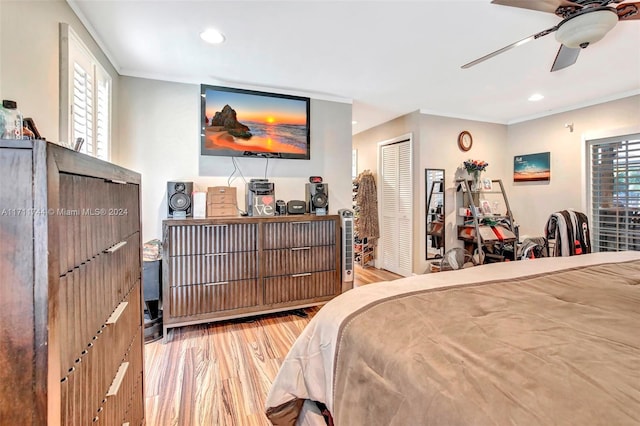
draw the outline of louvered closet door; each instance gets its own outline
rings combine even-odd
[[[405,276],[411,275],[413,251],[412,240],[412,195],[411,144],[410,140],[397,143],[381,146],[380,176],[381,194],[381,230],[380,253],[381,267],[392,272]]]

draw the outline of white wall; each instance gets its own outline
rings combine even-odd
[[[617,100],[508,126],[508,143],[506,147],[506,166],[509,173],[513,173],[513,157],[517,155],[545,152],[550,152],[551,166],[551,180],[547,182],[514,183],[512,176],[505,180],[513,214],[520,226],[521,235],[540,236],[544,235],[544,228],[550,214],[557,211],[567,209],[575,209],[589,214],[586,204],[585,171],[584,165],[585,141],[589,139],[637,133],[640,129],[640,95]],[[565,127],[565,123],[573,123],[574,132]]]
[[[640,95],[634,96],[507,126],[503,125],[422,114],[415,112],[395,119],[367,131],[354,135],[354,148],[358,150],[358,172],[368,168],[375,172],[377,165],[377,143],[410,132],[414,134],[414,143],[420,147],[414,154],[414,167],[416,171],[414,186],[414,273],[421,273],[426,269],[425,252],[425,195],[424,168],[444,168],[446,181],[446,231],[445,248],[449,249],[461,244],[456,235],[456,211],[461,205],[461,197],[455,193],[454,182],[456,178],[465,175],[461,169],[463,161],[467,159],[485,160],[490,164],[483,176],[502,180],[515,220],[520,226],[520,235],[539,236],[544,235],[544,227],[551,213],[565,209],[575,209],[587,213],[584,158],[586,140],[640,132]],[[551,152],[551,182],[513,183],[513,156],[547,151]],[[466,153],[457,148],[457,136],[462,129],[470,131],[474,140],[472,149]],[[565,127],[565,123],[573,123],[573,134]]]
[[[161,237],[161,224],[167,213],[166,196],[166,182],[173,180],[193,181],[198,188],[204,190],[209,186],[225,185],[234,168],[231,157],[200,156],[200,87],[196,85],[127,77],[121,77],[121,106],[118,111],[121,124],[119,135],[118,160],[121,165],[142,172],[142,207],[143,241]],[[330,213],[336,213],[339,208],[351,208],[351,104],[324,101],[311,99],[311,160],[269,159],[267,176],[275,185],[276,198],[287,201],[293,199],[305,200],[305,185],[310,175],[321,175],[329,185],[329,203]],[[264,177],[267,160],[262,158],[236,158],[245,179]],[[239,208],[244,209],[245,183],[239,175],[231,185],[237,187]]]
[[[358,173],[368,168],[376,174],[377,168],[377,143],[408,133],[412,133],[414,142],[413,159],[414,175],[413,216],[413,273],[423,273],[427,268],[425,240],[426,226],[425,220],[426,206],[425,168],[445,169],[445,220],[446,224],[445,239],[445,249],[462,245],[457,239],[456,214],[459,201],[456,195],[454,182],[457,177],[467,177],[459,170],[466,159],[484,160],[490,163],[484,176],[504,180],[507,176],[505,146],[507,142],[507,127],[502,125],[422,114],[416,111],[355,135],[353,139],[353,147],[358,150]],[[465,153],[458,148],[457,137],[462,130],[467,130],[472,134],[474,140],[472,149]]]
[[[24,116],[33,118],[41,134],[51,142],[59,142],[59,22],[68,23],[110,74],[113,82],[113,109],[111,161],[142,173],[143,241],[160,237],[160,221],[166,217],[166,181],[174,179],[192,180],[203,188],[214,185],[225,185],[232,168],[230,159],[223,157],[199,158],[199,86],[121,77],[64,0],[31,1],[27,0],[14,1],[0,0],[0,99],[14,99]],[[311,138],[312,142],[311,160],[270,160],[267,174],[276,184],[276,196],[283,199],[304,199],[304,184],[310,175],[322,175],[329,184],[330,213],[351,205],[351,104],[312,100]],[[265,159],[240,159],[239,163],[246,178],[264,176]],[[244,182],[237,178],[233,184],[239,187],[240,207],[244,205]],[[126,87],[120,88],[121,81]]]
[[[417,216],[415,237],[419,241],[414,243],[414,272],[419,273],[427,269],[425,240],[426,230],[426,208],[425,204],[426,192],[424,173],[425,168],[445,169],[445,250],[463,245],[457,238],[457,209],[462,206],[462,195],[456,192],[455,182],[456,178],[469,178],[463,167],[463,162],[468,159],[485,161],[490,164],[481,176],[494,179],[502,179],[503,183],[509,178],[505,146],[507,142],[507,126],[498,124],[421,114],[420,138],[421,154],[418,165],[421,176],[416,187],[417,194],[414,198],[418,213],[413,213]],[[469,131],[473,138],[472,148],[466,152],[460,150],[457,143],[458,135],[463,130]]]
[[[24,116],[33,118],[41,135],[51,142],[59,142],[59,22],[69,24],[113,79],[113,104],[114,112],[118,107],[118,74],[114,68],[71,9],[64,0],[30,1],[26,0],[16,1],[0,0],[0,99],[8,99],[15,100]],[[112,132],[118,128],[117,116],[112,123]]]

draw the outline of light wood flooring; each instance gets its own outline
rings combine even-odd
[[[320,307],[303,309],[307,317],[301,317],[289,312],[256,317],[246,320],[238,320],[175,328],[170,330],[164,340],[145,344],[145,386],[146,426],[238,426],[271,425],[264,414],[266,395],[283,359],[297,337]],[[375,282],[401,278],[389,272],[372,268],[363,269],[356,266],[356,285],[364,285]]]

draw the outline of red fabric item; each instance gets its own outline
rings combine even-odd
[[[504,241],[504,236],[501,229],[497,227],[491,227],[494,233],[498,239],[500,241]]]

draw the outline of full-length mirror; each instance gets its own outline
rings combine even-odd
[[[445,208],[444,185],[444,169],[425,169],[426,207],[426,259],[431,259],[443,257],[444,249],[445,226],[444,219]]]

